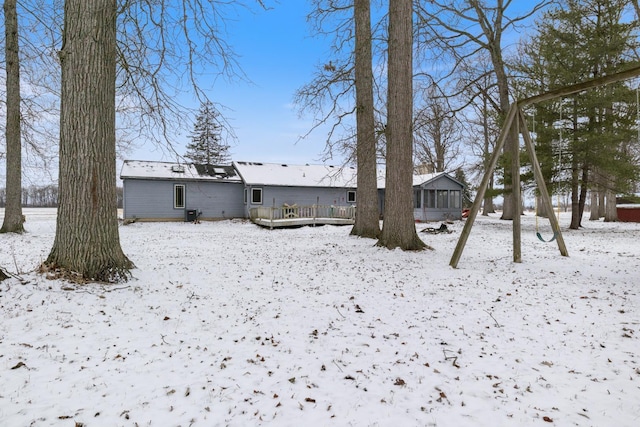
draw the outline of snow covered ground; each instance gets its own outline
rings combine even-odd
[[[512,264],[511,224],[495,217],[478,217],[457,270],[448,266],[463,223],[450,224],[451,234],[418,234],[436,250],[416,253],[375,248],[373,241],[349,236],[350,227],[325,226],[270,231],[242,221],[192,223],[137,223],[120,228],[122,247],[136,265],[133,281],[118,285],[73,285],[32,273],[48,254],[54,238],[55,210],[27,209],[26,235],[0,235],[0,265],[23,278],[0,282],[0,426],[470,426],[639,426],[640,418],[640,224],[584,221],[583,230],[567,231],[569,216],[560,218],[570,257],[560,257],[556,243],[541,243],[535,236],[533,214],[523,217],[522,264]],[[542,221],[542,234],[549,234],[548,224]]]

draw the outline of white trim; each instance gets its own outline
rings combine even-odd
[[[173,197],[174,210],[175,209],[185,209],[186,205],[186,186],[183,184],[174,184]],[[182,205],[178,204],[178,188],[181,188]]]
[[[261,188],[251,188],[251,204],[255,204],[262,205],[263,203],[263,189]],[[255,194],[259,194],[259,201],[256,201],[256,199],[254,196]]]

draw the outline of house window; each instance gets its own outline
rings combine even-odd
[[[174,208],[177,209],[184,209],[185,207],[185,185],[181,184],[178,184],[174,185]]]
[[[248,199],[248,190],[246,187],[244,190],[244,203],[246,206]]]
[[[425,190],[426,202],[426,207],[429,208],[435,208],[436,206],[436,194],[435,190]]]
[[[347,203],[356,203],[356,191],[350,190],[351,191],[347,191]]]
[[[252,188],[251,191],[251,203],[254,204],[262,204],[262,188]]]
[[[421,200],[422,190],[418,190],[414,191],[414,206],[416,209],[420,209],[421,207]]]
[[[451,208],[460,209],[461,207],[461,200],[460,202],[461,191],[457,190],[451,190],[449,193],[449,205]]]
[[[440,209],[444,209],[448,208],[448,190],[437,190],[437,207]]]

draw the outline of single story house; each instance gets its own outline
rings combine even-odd
[[[195,220],[198,216],[205,220],[244,217],[243,191],[244,187],[242,181],[232,166],[193,165],[194,164],[126,160],[123,165],[120,176],[123,181],[123,219],[128,220],[166,221],[177,220]]]
[[[275,207],[296,205],[300,206],[323,205],[346,206],[356,204],[356,169],[351,167],[338,167],[327,165],[294,165],[252,162],[234,162],[233,165],[244,184],[245,217],[249,216],[249,209],[260,206]]]
[[[356,206],[357,172],[355,168],[324,165],[295,165],[237,161],[231,165],[221,166],[126,160],[123,165],[120,176],[123,181],[123,219],[146,220],[192,220],[198,216],[202,219],[249,218],[251,209],[258,207],[309,206],[317,205],[340,206]],[[461,218],[462,195],[463,185],[445,173],[414,175],[414,218],[419,221],[433,221]],[[384,210],[384,170],[378,175],[378,188],[381,216]]]

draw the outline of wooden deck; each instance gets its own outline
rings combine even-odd
[[[273,228],[294,227],[312,225],[323,225],[327,224],[336,225],[351,225],[355,223],[355,206],[322,206],[318,205],[304,206],[290,205],[292,206],[274,207],[259,207],[250,209],[250,220],[256,224],[273,229]]]

